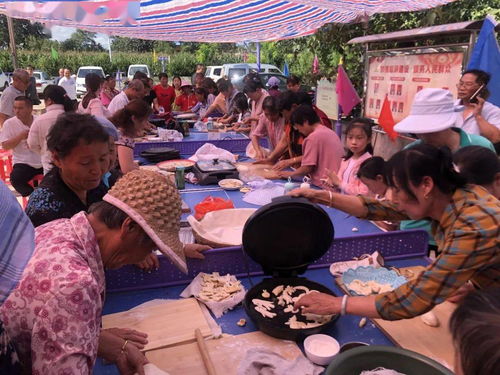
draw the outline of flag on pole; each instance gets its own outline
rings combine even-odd
[[[313,60],[312,71],[313,74],[318,74],[319,72],[319,61],[317,57],[317,55],[315,55]]]
[[[381,126],[388,135],[393,142],[397,137],[397,133],[394,129],[395,122],[392,113],[390,106],[390,102],[388,99],[388,95],[386,94],[381,110],[378,120],[379,125]]]
[[[341,58],[338,68],[337,80],[336,85],[336,91],[338,99],[338,103],[341,108],[341,113],[346,116],[349,115],[352,110],[361,100],[352,84],[343,67]]]
[[[59,56],[58,57],[58,52],[55,50],[53,46],[51,46],[51,57],[55,60],[57,60]]]
[[[484,21],[470,59],[467,69],[480,69],[490,74],[491,78],[487,87],[490,92],[490,95],[488,101],[500,107],[500,49],[495,34],[495,28],[497,24],[496,20],[489,14]]]
[[[285,61],[283,69],[283,75],[287,77],[290,75],[289,70],[289,68],[287,62]]]

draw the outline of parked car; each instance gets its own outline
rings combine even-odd
[[[33,76],[35,77],[36,81],[36,90],[38,95],[42,94],[46,86],[52,83],[50,78],[48,74],[42,71],[37,70],[33,72]]]
[[[129,81],[132,80],[135,73],[139,71],[144,73],[149,77],[151,77],[150,72],[148,65],[138,64],[134,64],[136,65],[130,65],[128,69],[127,77]]]
[[[222,69],[223,71],[223,66],[207,66],[205,74],[205,78],[206,77],[213,79],[216,83],[219,79],[223,78]]]
[[[240,77],[243,77],[252,71],[258,72],[258,68],[257,64],[241,63],[236,64],[224,64],[222,70],[222,76],[232,80],[237,79]],[[281,70],[275,66],[270,64],[260,64],[260,73],[269,73],[282,74]]]
[[[9,85],[9,78],[6,73],[4,73],[0,68],[0,90],[5,90]]]
[[[94,73],[100,75],[103,79],[105,76],[104,72],[102,68],[103,67],[95,66],[83,66],[78,69],[76,76],[76,86],[77,96],[81,96],[85,94],[86,92],[85,79],[86,75],[90,73]]]

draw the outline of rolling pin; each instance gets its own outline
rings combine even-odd
[[[216,375],[215,367],[214,366],[209,354],[201,332],[199,328],[198,327],[195,331],[195,335],[197,342],[205,367],[207,371],[208,375]]]

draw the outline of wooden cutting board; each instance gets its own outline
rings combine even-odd
[[[235,375],[241,360],[245,357],[247,350],[254,347],[263,347],[279,354],[292,362],[298,356],[303,354],[295,342],[277,339],[260,332],[252,332],[240,335],[225,337],[220,339],[206,340],[207,348],[218,375]],[[192,343],[150,351],[145,354],[148,360],[171,375],[206,375],[207,373],[202,360],[200,352],[196,343]]]
[[[371,319],[388,337],[394,344],[403,348],[414,351],[431,358],[453,370],[454,358],[455,353],[451,335],[448,328],[449,320],[456,306],[452,303],[446,301],[441,304],[435,306],[433,310],[434,314],[438,317],[440,323],[439,327],[431,327],[423,323],[420,316],[410,319],[404,319],[396,321],[389,321],[381,319]],[[424,270],[424,267],[408,267],[399,269],[402,271],[410,270],[414,273],[414,277]],[[341,286],[344,291],[348,291],[342,283],[340,278],[337,278],[337,283]]]
[[[264,164],[255,164],[247,162],[236,163],[237,168],[241,172],[247,173],[255,175],[260,176],[267,179],[280,179],[278,172],[272,169],[272,165]]]
[[[212,334],[211,330],[205,318],[197,300],[193,298],[175,300],[156,305],[144,307],[118,313],[106,315],[102,316],[102,325],[104,329],[116,327],[121,328],[131,328],[148,334],[148,343],[144,350],[151,350],[181,343],[194,342],[195,338],[194,332],[196,328],[200,328],[203,336],[206,337]]]

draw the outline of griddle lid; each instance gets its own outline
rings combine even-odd
[[[334,227],[327,213],[319,206],[310,202],[304,198],[297,198],[286,196],[276,198],[270,203],[257,210],[247,221],[244,227],[242,239],[243,249],[251,258],[262,266],[265,273],[269,275],[285,277],[298,275],[305,272],[309,264],[320,258],[329,249],[334,237]]]

